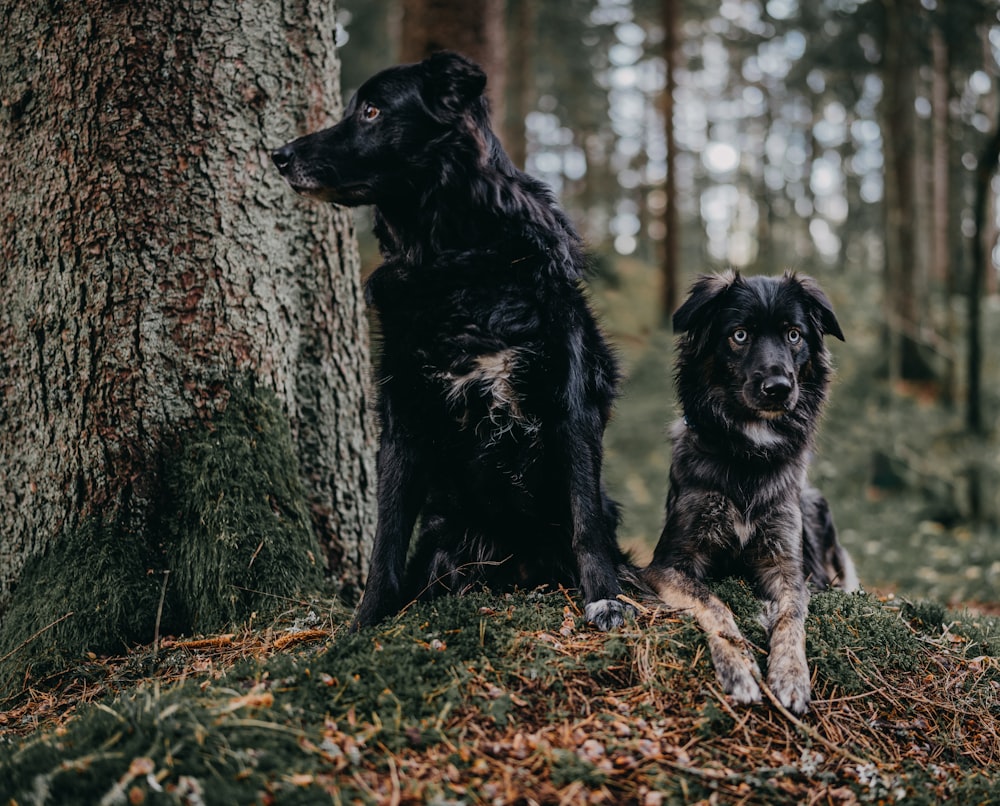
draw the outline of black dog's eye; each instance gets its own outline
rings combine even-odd
[[[731,337],[734,342],[739,345],[745,344],[749,339],[749,332],[744,328],[737,328],[732,333]]]
[[[793,327],[789,328],[786,334],[787,341],[791,344],[797,344],[801,339],[802,335],[800,330]]]
[[[379,116],[380,110],[370,103],[365,102],[360,109],[362,119],[366,121],[373,121]]]

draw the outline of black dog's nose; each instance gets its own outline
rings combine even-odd
[[[289,144],[273,150],[270,155],[273,162],[280,172],[285,173],[292,161],[293,157],[293,152]]]
[[[761,385],[761,392],[767,400],[775,402],[784,402],[789,396],[792,389],[792,383],[786,376],[772,376],[765,379]]]

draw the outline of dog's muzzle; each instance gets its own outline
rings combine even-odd
[[[764,379],[761,383],[760,388],[761,397],[763,402],[777,404],[783,406],[788,400],[791,395],[793,388],[792,382],[786,376],[773,376]]]
[[[279,148],[271,151],[270,156],[282,177],[286,179],[293,188],[303,184],[297,175],[301,172],[297,168],[297,161],[293,143],[289,143]]]
[[[270,152],[270,156],[274,164],[283,178],[292,189],[299,194],[325,200],[328,195],[312,175],[306,171],[302,160],[295,151],[295,142],[294,141]]]
[[[765,375],[756,375],[747,380],[743,387],[742,396],[747,406],[766,419],[770,417],[778,416],[794,408],[798,400],[798,391],[794,378],[782,373],[773,373]]]

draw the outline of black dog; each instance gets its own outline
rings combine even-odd
[[[296,192],[343,205],[372,205],[384,262],[368,281],[367,296],[381,320],[383,343],[378,377],[381,432],[378,465],[378,522],[369,576],[355,626],[371,625],[414,599],[484,585],[497,589],[516,585],[563,584],[582,587],[586,617],[603,630],[622,624],[629,608],[619,600],[619,569],[627,565],[615,537],[619,512],[602,488],[602,438],[618,380],[617,367],[579,287],[584,267],[579,238],[545,186],[515,168],[491,129],[484,94],[485,75],[477,66],[456,54],[440,53],[422,62],[386,69],[365,82],[348,104],[343,120],[332,128],[293,141],[272,153],[273,161]],[[420,533],[412,557],[406,562],[411,534],[419,517]]]
[[[759,671],[727,607],[705,587],[702,579],[737,574],[750,578],[765,601],[764,622],[770,633],[768,683],[781,703],[799,714],[806,710],[810,696],[810,678],[806,660],[804,623],[809,595],[807,584],[855,589],[858,583],[851,560],[838,542],[826,500],[805,482],[811,444],[832,372],[823,335],[844,338],[827,297],[811,279],[788,274],[781,278],[730,275],[701,277],[672,320],[679,337],[676,376],[684,419],[675,425],[666,523],[645,578],[667,605],[689,611],[707,633],[717,676],[724,690],[740,703],[760,700]]]

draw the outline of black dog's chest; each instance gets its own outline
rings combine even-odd
[[[467,443],[490,448],[510,439],[528,445],[539,435],[538,390],[537,376],[545,354],[537,302],[514,283],[494,282],[451,284],[438,275],[413,283],[413,275],[398,273],[389,278],[374,278],[369,294],[379,313],[383,337],[381,368],[381,391],[403,404],[393,408],[408,412],[417,433],[434,442]]]

